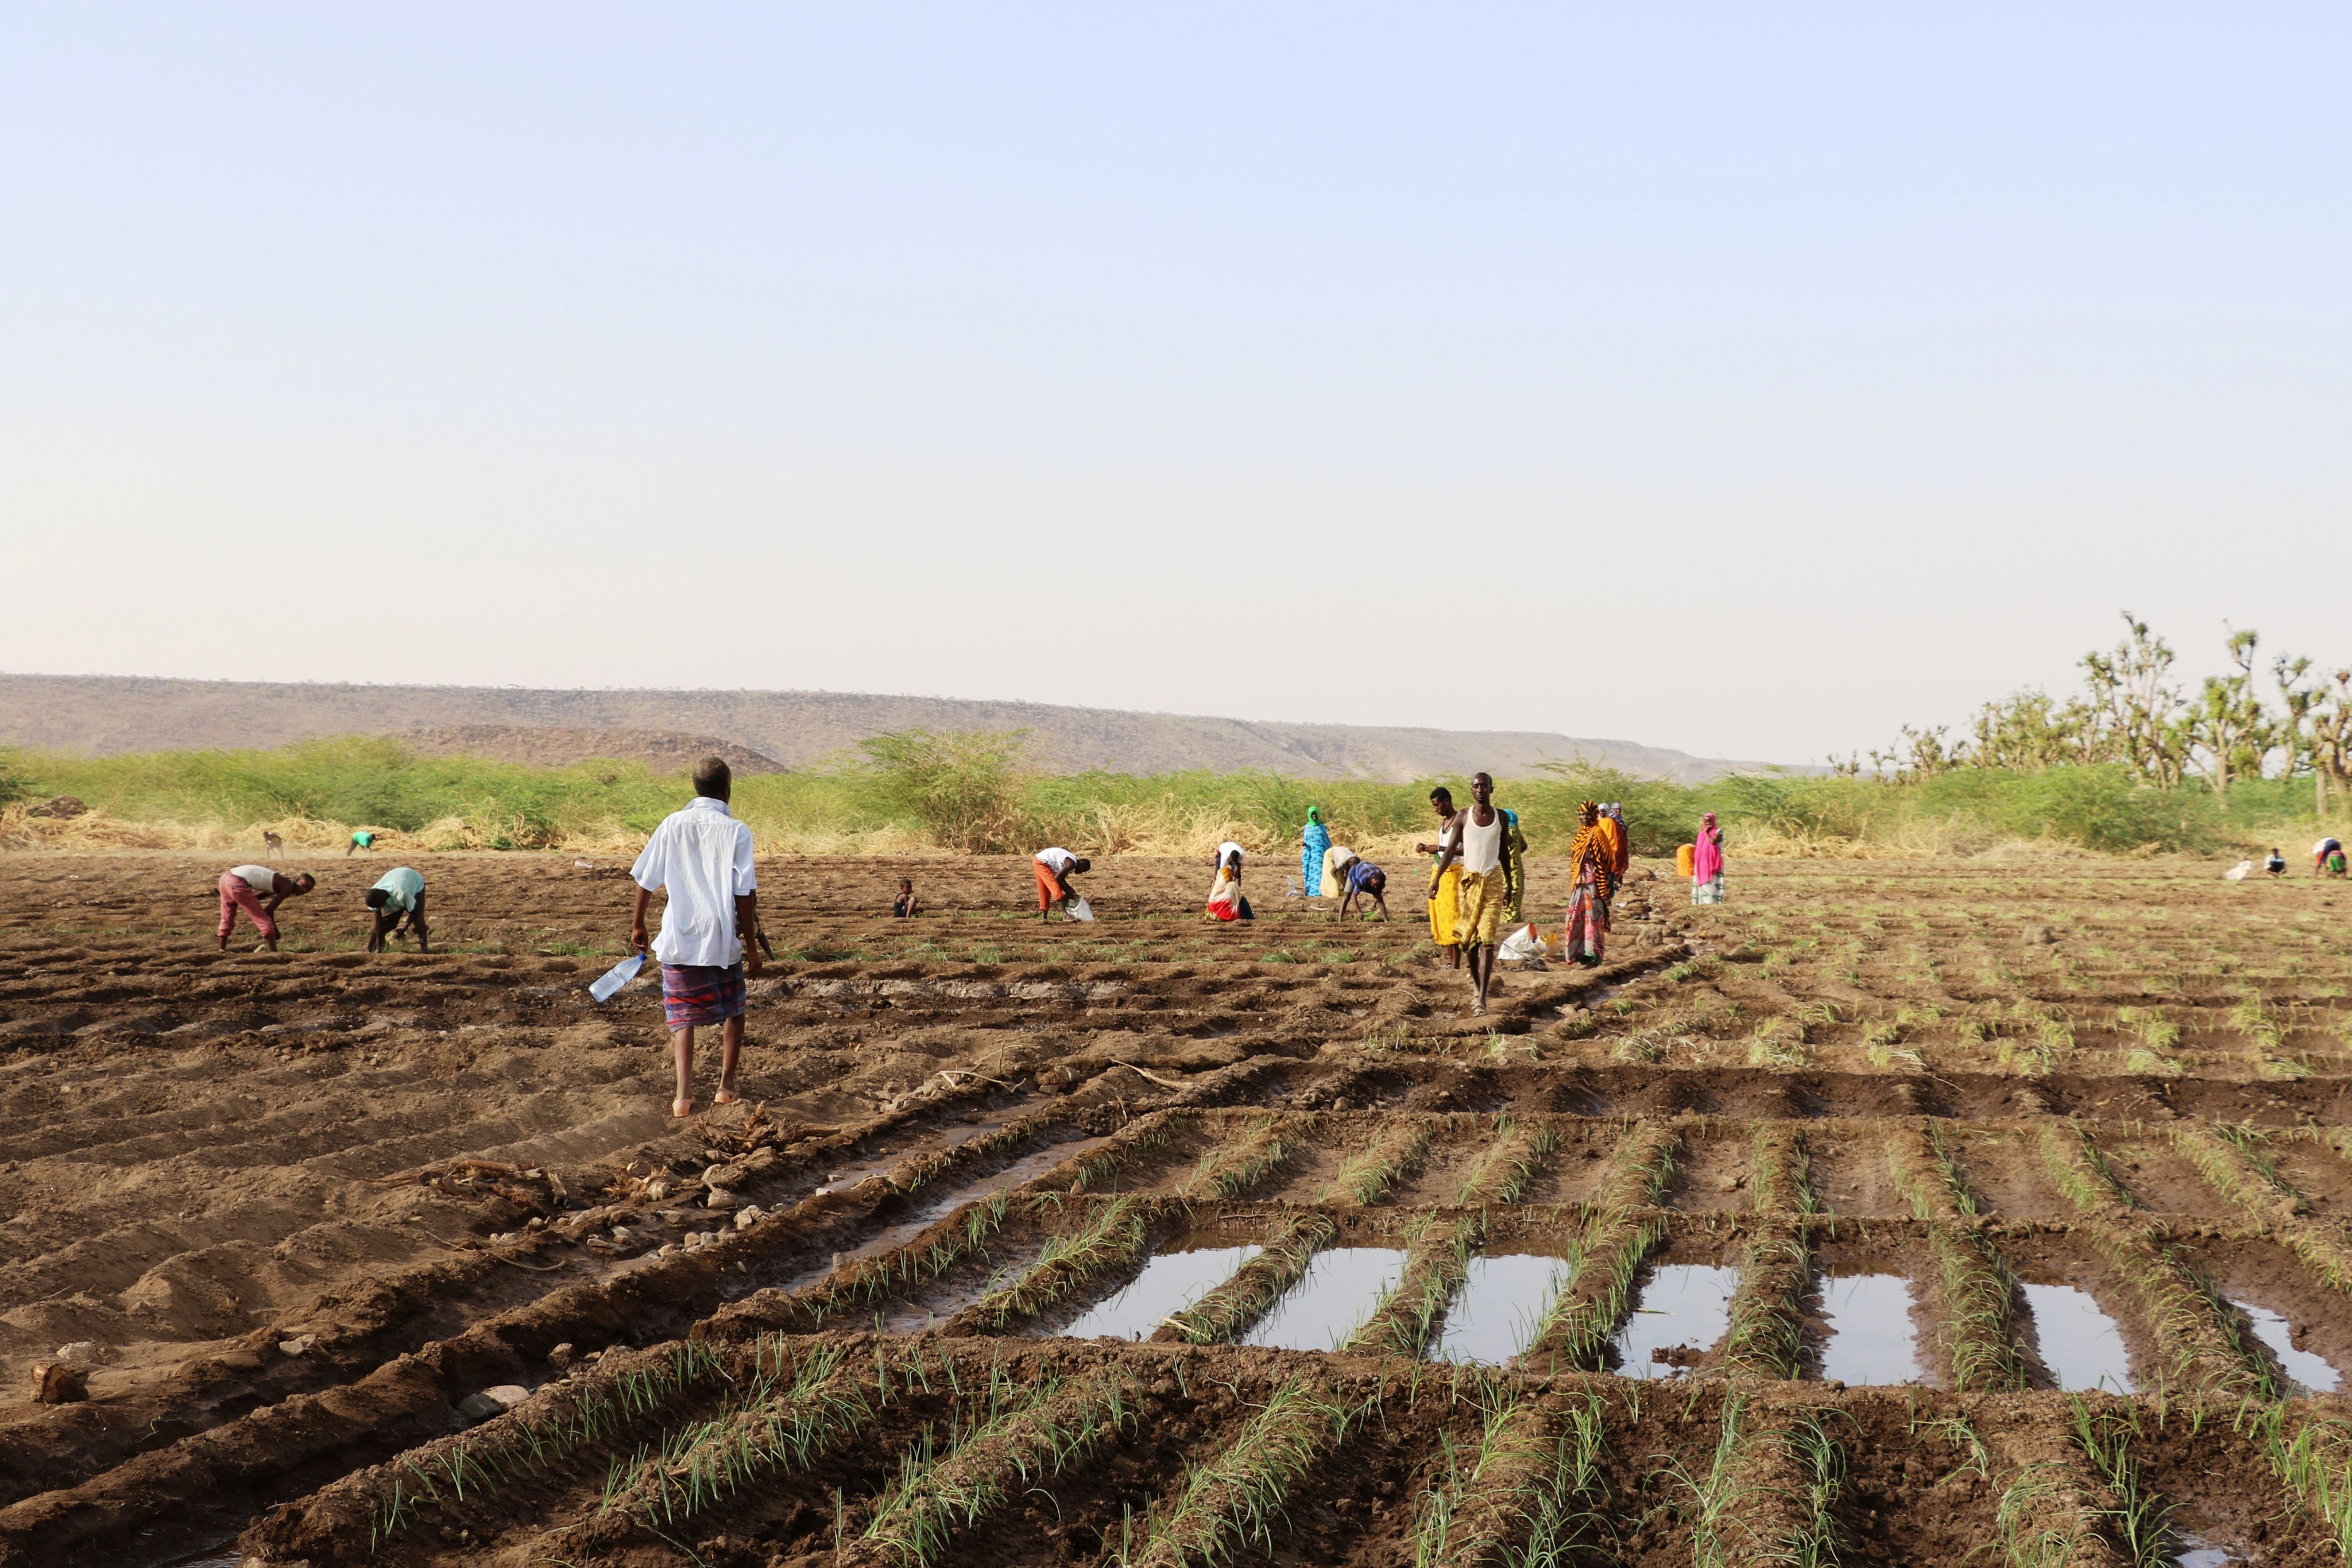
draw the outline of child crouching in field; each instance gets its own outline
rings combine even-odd
[[[730,816],[731,772],[724,760],[712,755],[698,763],[692,776],[697,798],[659,824],[632,868],[635,892],[631,938],[639,953],[648,950],[646,919],[652,892],[667,892],[660,935],[650,949],[661,964],[666,1019],[673,1036],[676,1078],[672,1114],[682,1118],[692,1112],[692,1071],[695,1029],[715,1023],[722,1029],[719,1082],[713,1103],[725,1105],[738,1100],[736,1078],[747,1008],[746,977],[761,971],[752,838],[750,828]]]

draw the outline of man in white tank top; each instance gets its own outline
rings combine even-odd
[[[1437,871],[1442,877],[1449,862],[1457,860],[1460,866],[1455,931],[1457,945],[1467,952],[1474,986],[1473,1016],[1484,1016],[1496,957],[1503,911],[1507,901],[1508,825],[1502,811],[1492,804],[1493,782],[1488,773],[1475,774],[1471,784],[1472,806],[1456,819],[1459,830],[1442,849]]]

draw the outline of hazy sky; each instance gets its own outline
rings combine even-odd
[[[2342,6],[950,6],[603,5],[16,5],[0,42],[0,669],[252,678],[809,687],[1022,698],[1271,718],[1543,728],[1790,761],[1868,744],[2029,681],[2062,685],[2129,606],[2211,668],[2228,620],[2321,657],[2352,664],[2352,12]]]

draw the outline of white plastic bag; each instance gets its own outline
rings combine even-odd
[[[1063,907],[1066,917],[1076,921],[1092,923],[1096,918],[1087,901],[1079,895],[1073,894],[1064,901]]]
[[[1503,963],[1518,965],[1532,969],[1544,969],[1547,950],[1540,936],[1531,924],[1512,930],[1498,946],[1497,956]]]
[[[2253,869],[2254,862],[2249,860],[2238,863],[2224,873],[2224,878],[2234,882],[2245,880]]]

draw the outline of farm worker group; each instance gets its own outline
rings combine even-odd
[[[731,772],[723,759],[709,756],[693,770],[694,799],[660,822],[630,870],[635,885],[630,945],[660,964],[664,1013],[672,1038],[675,1071],[674,1117],[691,1114],[696,1030],[715,1025],[721,1030],[717,1104],[734,1103],[747,1007],[747,979],[763,967],[752,834],[730,811]],[[1523,916],[1528,842],[1517,813],[1496,804],[1491,775],[1475,774],[1466,808],[1441,786],[1428,797],[1438,820],[1436,841],[1415,848],[1433,858],[1426,893],[1430,935],[1450,967],[1471,969],[1474,1016],[1486,1013],[1502,934]],[[1563,932],[1569,956],[1588,967],[1603,961],[1611,904],[1629,867],[1630,840],[1620,806],[1585,801],[1569,852],[1572,887]],[[1335,918],[1344,921],[1361,901],[1364,917],[1386,919],[1386,872],[1334,838],[1320,807],[1310,808],[1300,838],[1302,894],[1339,899]],[[285,901],[314,891],[315,878],[245,863],[220,876],[218,944],[224,951],[242,913],[272,951],[281,936],[276,915]],[[365,892],[368,952],[383,952],[403,933],[429,953],[425,878],[413,867],[394,866]],[[1092,918],[1073,881],[1092,869],[1088,859],[1056,845],[1032,856],[1040,917]],[[1230,840],[1215,849],[1206,913],[1219,921],[1250,921],[1255,915],[1242,887],[1246,850]],[[1717,904],[1723,898],[1723,834],[1710,812],[1683,851],[1696,904]],[[2344,875],[2343,847],[2331,839],[2314,848],[2316,870]],[[909,880],[901,878],[892,914],[909,918],[922,909]],[[667,895],[658,936],[648,939],[647,916],[655,893]],[[347,851],[373,849],[374,833],[355,833]]]
[[[317,885],[308,872],[289,876],[260,864],[244,864],[226,872],[218,880],[219,909],[216,943],[225,952],[240,912],[250,920],[268,950],[276,952],[280,935],[275,914],[285,900],[308,894]],[[425,913],[425,878],[415,869],[401,865],[388,872],[363,895],[371,925],[365,946],[372,953],[388,949],[388,937],[404,928],[417,939],[420,952],[430,952]]]
[[[1433,857],[1426,898],[1430,936],[1448,967],[1471,969],[1474,1016],[1484,1016],[1504,933],[1523,920],[1528,841],[1517,812],[1495,804],[1493,777],[1482,771],[1473,776],[1470,805],[1458,808],[1448,788],[1434,789],[1428,798],[1439,821],[1435,841],[1416,844],[1416,852]],[[1572,961],[1589,967],[1604,963],[1612,904],[1631,866],[1631,838],[1620,802],[1584,801],[1578,810],[1578,831],[1570,848],[1571,892],[1564,920],[1563,945]],[[1336,918],[1344,920],[1361,897],[1367,918],[1386,918],[1385,873],[1346,845],[1335,843],[1321,807],[1309,807],[1299,836],[1301,894],[1340,900]],[[1723,834],[1713,813],[1707,813],[1678,856],[1680,873],[1690,878],[1693,904],[1717,904],[1724,900]],[[1205,915],[1220,922],[1249,921],[1255,914],[1243,889],[1245,847],[1228,841],[1215,850]],[[1034,855],[1041,919],[1076,900],[1067,879],[1088,864],[1066,849],[1049,848]]]

